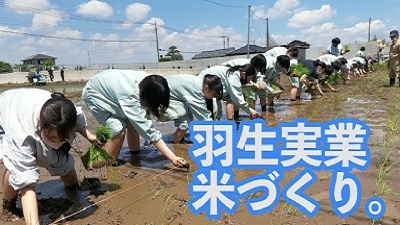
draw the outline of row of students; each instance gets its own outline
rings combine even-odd
[[[46,168],[52,176],[59,176],[64,183],[67,190],[76,191],[79,187],[78,180],[74,166],[74,158],[69,153],[76,132],[82,134],[88,141],[95,142],[98,138],[87,129],[86,117],[81,108],[76,106],[61,94],[52,94],[48,91],[37,89],[14,89],[0,93],[0,161],[6,168],[3,178],[3,195],[2,214],[10,216],[12,220],[17,219],[23,214],[26,224],[39,224],[39,215],[35,187],[39,180],[39,167]],[[83,90],[82,97],[90,111],[99,123],[111,129],[113,138],[103,146],[106,150],[117,161],[123,143],[126,137],[130,151],[137,152],[140,148],[140,136],[146,140],[151,141],[156,148],[177,167],[188,167],[186,159],[177,156],[163,141],[161,132],[155,128],[152,119],[169,121],[174,120],[177,127],[174,138],[175,143],[180,141],[188,128],[189,121],[194,117],[204,120],[211,119],[211,114],[206,108],[205,98],[216,98],[220,99],[223,93],[223,86],[220,78],[215,75],[206,74],[202,77],[191,75],[174,75],[165,77],[158,75],[150,75],[142,71],[114,70],[105,70],[92,77],[86,84]],[[22,212],[16,208],[17,193],[21,194]]]

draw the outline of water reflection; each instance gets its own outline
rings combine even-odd
[[[297,118],[307,118],[308,121],[323,122],[338,118],[355,118],[363,121],[370,127],[371,133],[369,140],[369,144],[376,144],[382,142],[385,138],[386,130],[386,116],[387,110],[384,105],[379,105],[374,102],[367,99],[342,98],[340,95],[336,96],[331,96],[309,101],[308,96],[302,95],[303,100],[294,102],[289,101],[288,96],[282,96],[280,100],[275,100],[275,107],[269,107],[267,111],[262,113],[259,104],[257,104],[257,110],[262,118],[266,120],[267,126],[273,127],[277,126],[280,122],[290,122]],[[129,150],[125,142],[124,147],[121,152],[120,158],[135,166],[154,168],[161,169],[171,165],[169,161],[153,147],[142,147],[140,154],[132,155]],[[93,118],[83,102],[79,98],[85,84],[84,82],[70,83],[63,83],[51,83],[45,86],[26,86],[28,87],[39,88],[48,90],[52,92],[60,92],[69,97],[73,97],[75,104],[82,106],[89,119],[93,120]],[[171,145],[175,128],[173,121],[166,123],[157,123],[156,126],[163,134],[163,139],[171,149],[173,149],[176,155],[189,159],[187,152],[191,145],[183,144],[175,145]],[[240,120],[244,121],[250,118],[244,111],[240,111]],[[1,87],[0,92],[10,88]],[[189,142],[189,133],[185,138]],[[227,119],[224,114],[222,120]]]

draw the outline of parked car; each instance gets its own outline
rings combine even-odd
[[[34,85],[46,85],[47,81],[47,79],[46,75],[44,75],[38,72],[29,72],[27,76],[28,82]]]

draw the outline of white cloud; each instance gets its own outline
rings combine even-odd
[[[50,26],[51,27],[56,27],[59,21],[60,22],[62,19],[62,12],[55,10],[47,10],[49,11],[44,11],[40,13],[34,15],[33,19],[32,20],[32,27],[35,29],[41,29],[39,28],[45,29]]]
[[[255,6],[254,9],[254,13],[256,17],[261,18],[276,18],[283,17],[287,15],[292,13],[293,9],[297,7],[299,4],[299,0],[277,0],[271,9],[270,6],[268,10],[265,9],[265,6]]]
[[[320,36],[318,37],[325,36],[330,37],[339,31],[340,31],[336,26],[334,23],[322,23],[324,24],[316,25],[315,25],[301,31],[301,35],[302,34],[312,37],[313,36]]]
[[[352,27],[343,29],[343,30],[345,33],[356,34],[364,34],[368,32],[369,26],[369,22],[360,22],[362,23],[358,23]],[[375,21],[371,21],[371,32],[374,32],[385,29],[385,25],[383,21],[379,20],[373,20]]]
[[[50,4],[49,0],[5,0],[6,7],[7,7],[13,10],[18,13],[25,14],[33,14],[47,9],[50,8]]]
[[[107,3],[95,0],[90,0],[89,2],[83,3],[77,6],[77,8],[76,13],[80,15],[89,16],[97,18],[107,18],[113,15],[113,8]]]
[[[132,22],[136,22],[145,19],[150,11],[151,11],[151,7],[148,5],[140,3],[134,3],[129,5],[128,5],[125,12],[126,12],[127,19]]]
[[[359,18],[358,17],[354,15],[351,15],[345,19],[345,21],[350,22],[355,22],[359,20]]]
[[[336,10],[332,9],[330,5],[324,4],[326,5],[322,5],[320,9],[309,10],[305,10],[300,12],[298,12],[289,19],[288,27],[300,28],[307,27],[319,24],[320,23],[331,18],[336,14]]]

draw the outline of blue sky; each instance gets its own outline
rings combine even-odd
[[[229,37],[229,47],[239,48],[247,44],[248,22],[248,5],[251,5],[250,28],[250,43],[265,46],[266,23],[265,18],[269,19],[269,29],[273,39],[280,44],[285,44],[295,39],[307,42],[316,47],[329,45],[332,38],[338,36],[344,44],[368,41],[368,21],[371,17],[371,38],[375,37],[388,39],[389,30],[400,28],[396,18],[400,13],[400,6],[396,0],[354,0],[350,1],[334,0],[330,1],[314,0],[157,0],[130,1],[122,0],[89,0],[85,1],[75,0],[62,1],[48,0],[0,0],[0,41],[1,51],[0,60],[14,64],[31,55],[41,53],[57,57],[57,64],[79,64],[86,65],[90,63],[118,63],[153,62],[157,60],[155,29],[156,22],[160,49],[168,49],[169,46],[174,45],[183,52],[184,59],[189,59],[197,52],[205,50],[221,49],[228,46],[228,39],[221,36]]]

